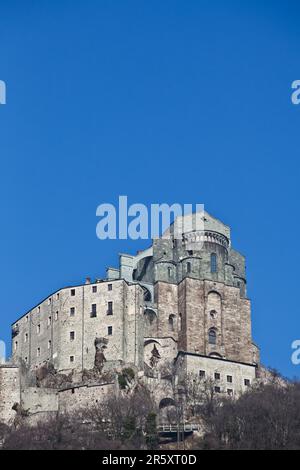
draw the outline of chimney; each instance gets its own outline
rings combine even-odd
[[[90,277],[86,277],[85,284],[91,284],[91,278]]]

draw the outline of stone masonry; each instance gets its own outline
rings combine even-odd
[[[88,279],[81,285],[65,287],[50,295],[39,304],[23,315],[12,326],[12,363],[17,366],[21,361],[30,371],[50,363],[57,372],[77,374],[96,367],[100,372],[115,371],[120,367],[131,366],[139,373],[157,380],[167,370],[175,370],[179,377],[190,372],[211,375],[221,373],[220,388],[223,393],[228,388],[239,394],[254,380],[259,362],[259,350],[252,340],[251,325],[251,306],[247,294],[244,256],[232,248],[230,230],[228,226],[205,212],[203,218],[203,230],[187,229],[180,239],[174,237],[174,223],[169,229],[170,236],[155,239],[150,247],[136,255],[120,254],[119,268],[107,268],[107,279],[92,281]],[[12,400],[18,401],[17,368],[0,367],[0,394],[4,388],[14,390],[14,397],[0,404],[0,417],[7,413]],[[84,393],[95,394],[97,390],[85,387],[80,390],[80,401],[84,400]],[[224,381],[226,376],[233,376],[233,382],[229,388]],[[193,222],[194,215],[188,215],[189,220]],[[62,392],[61,396],[68,397],[68,392]],[[68,406],[64,397],[64,407]]]

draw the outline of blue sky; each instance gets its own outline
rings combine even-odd
[[[300,316],[298,294],[300,257],[298,245],[299,223],[299,141],[300,107],[291,104],[291,83],[300,77],[299,1],[264,1],[116,1],[30,1],[0,0],[0,79],[7,83],[7,104],[0,106],[0,203],[1,215],[0,274],[1,280],[0,337],[9,343],[11,323],[45,296],[63,286],[82,282],[86,276],[103,277],[107,265],[117,265],[119,252],[133,252],[148,245],[145,241],[101,241],[96,238],[96,207],[103,202],[116,203],[120,194],[128,195],[129,203],[204,203],[207,210],[231,226],[234,246],[247,256],[248,294],[252,301],[253,336],[261,348],[262,361],[290,377],[300,377],[300,367],[291,363],[291,342],[300,338]]]

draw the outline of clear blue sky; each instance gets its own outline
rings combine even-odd
[[[0,79],[7,83],[7,104],[0,107],[0,143],[1,265],[0,337],[9,343],[11,323],[48,294],[63,286],[82,282],[86,275],[104,277],[106,266],[118,264],[118,252],[133,252],[149,244],[144,241],[99,241],[95,234],[97,205],[103,202],[116,202],[119,194],[128,195],[129,203],[204,203],[207,210],[232,226],[233,245],[247,256],[248,292],[252,301],[254,338],[261,347],[262,360],[288,376],[300,376],[300,367],[291,364],[291,342],[300,337],[299,282],[300,253],[299,246],[299,141],[300,107],[291,104],[291,82],[300,78],[300,6],[298,1],[177,1],[173,0],[101,1],[30,1],[0,0]]]

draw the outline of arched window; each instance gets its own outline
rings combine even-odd
[[[168,322],[169,326],[169,330],[172,331],[174,331],[175,315],[173,314],[172,313],[169,317]]]
[[[212,253],[211,256],[211,273],[216,273],[217,271],[217,257],[216,253]]]
[[[146,321],[146,324],[151,325],[153,324],[154,320],[157,320],[157,316],[154,310],[150,309],[151,308],[146,308],[144,312],[144,317]]]
[[[214,329],[210,329],[209,332],[208,336],[209,342],[209,344],[214,345],[216,345],[216,341],[217,337],[216,330]]]
[[[191,263],[189,262],[187,262],[187,273],[191,273]]]

